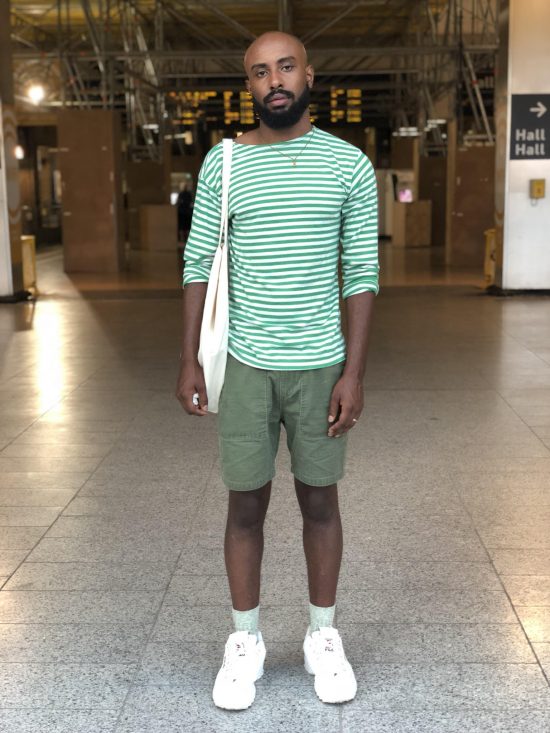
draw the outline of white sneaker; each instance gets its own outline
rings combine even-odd
[[[229,710],[243,710],[249,708],[254,701],[256,692],[255,683],[263,675],[266,652],[265,646],[260,631],[257,635],[243,631],[232,633],[226,642],[223,662],[216,678],[213,690],[213,699],[216,706]]]
[[[341,638],[338,631],[331,627],[324,627],[310,634],[309,627],[304,642],[304,661],[306,672],[315,675],[314,689],[321,702],[330,703],[342,703],[353,699],[357,691],[357,684],[353,670],[345,655]]]

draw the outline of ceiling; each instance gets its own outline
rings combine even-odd
[[[12,36],[16,90],[20,105],[25,105],[24,87],[32,80],[40,79],[49,88],[45,106],[119,107],[139,127],[165,116],[180,115],[190,93],[239,91],[243,82],[242,55],[248,44],[265,30],[282,29],[303,39],[316,72],[316,89],[322,114],[328,114],[330,89],[363,89],[365,117],[377,126],[385,122],[389,127],[415,122],[418,116],[434,116],[442,99],[449,98],[468,79],[467,54],[474,73],[490,73],[498,43],[498,0],[359,0],[355,1],[271,0],[188,0],[59,0],[53,1],[11,0]],[[467,104],[476,104],[470,97],[471,89],[462,89]]]

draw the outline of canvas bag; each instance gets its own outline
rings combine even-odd
[[[219,240],[208,282],[201,327],[198,360],[203,369],[206,387],[209,412],[218,412],[219,399],[224,381],[227,358],[229,322],[228,271],[228,231],[229,225],[228,200],[233,144],[232,139],[223,139],[222,183],[221,216]]]

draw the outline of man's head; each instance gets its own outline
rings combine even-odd
[[[281,129],[293,126],[301,119],[309,104],[309,94],[313,81],[313,68],[308,64],[306,51],[302,43],[295,36],[275,31],[266,33],[257,38],[247,49],[244,59],[244,64],[247,77],[246,85],[253,98],[255,112],[266,125],[274,129]]]

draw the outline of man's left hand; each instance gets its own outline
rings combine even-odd
[[[358,420],[363,408],[363,388],[362,383],[359,379],[343,375],[336,384],[333,389],[331,397],[328,420],[329,424],[328,437],[338,437],[344,434],[352,428]]]

